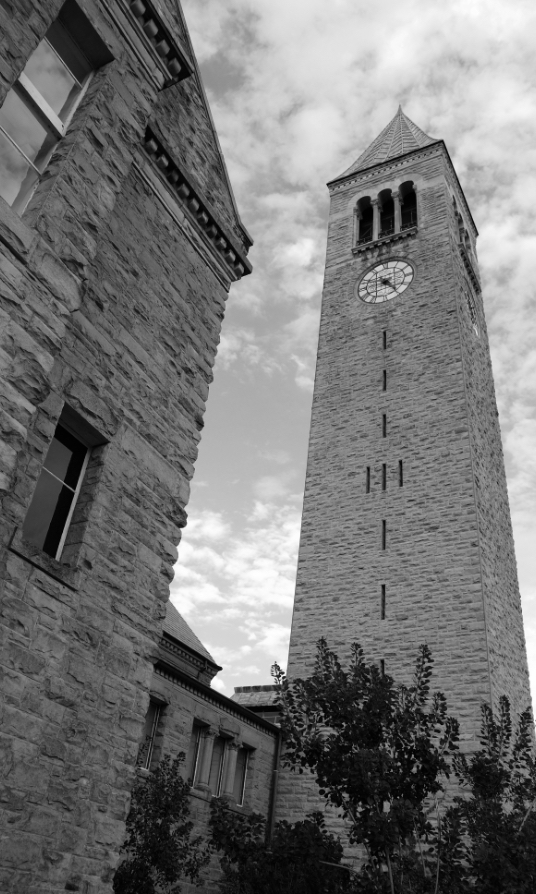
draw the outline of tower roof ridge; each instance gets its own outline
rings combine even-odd
[[[407,117],[400,104],[394,117],[369,146],[357,159],[351,166],[335,179],[339,179],[369,167],[389,160],[436,142],[435,138],[429,136],[416,125],[412,120]]]

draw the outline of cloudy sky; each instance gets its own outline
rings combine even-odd
[[[286,661],[293,597],[325,249],[328,195],[325,183],[351,164],[395,114],[398,104],[428,134],[446,141],[480,232],[478,247],[502,430],[533,683],[536,697],[536,263],[536,7],[533,0],[385,0],[377,4],[354,0],[182,0],[243,221],[256,241],[250,255],[255,273],[232,288],[205,419],[205,426],[172,593],[175,603],[224,669],[214,683],[229,695],[235,685],[267,683],[272,660]]]

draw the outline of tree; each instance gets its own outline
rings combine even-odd
[[[501,697],[498,720],[488,705],[482,705],[481,749],[468,760],[465,755],[456,755],[453,764],[460,783],[467,791],[467,796],[457,796],[445,817],[444,830],[448,845],[444,849],[445,871],[466,885],[460,889],[482,894],[533,894],[536,890],[536,777],[532,715],[526,710],[520,717],[517,729],[513,736],[510,706],[507,697]]]
[[[344,670],[335,654],[322,638],[317,645],[317,654],[313,673],[307,680],[295,679],[291,684],[276,665],[275,676],[280,688],[283,709],[282,726],[285,742],[285,762],[300,773],[307,769],[314,774],[320,792],[349,822],[349,840],[366,848],[367,860],[360,873],[361,891],[389,891],[438,892],[440,859],[436,824],[430,822],[430,808],[442,793],[451,770],[449,758],[457,750],[458,722],[447,714],[446,698],[439,692],[431,694],[432,657],[427,646],[421,646],[412,687],[396,685],[390,676],[382,674],[377,666],[365,662],[363,651],[357,643],[352,646],[349,668]]]
[[[189,787],[180,774],[180,768],[185,756],[182,751],[173,761],[168,755],[147,778],[137,780],[133,789],[131,809],[126,824],[127,838],[121,849],[126,855],[126,859],[119,865],[114,878],[114,894],[180,894],[181,888],[179,878],[186,877],[194,882],[198,880],[200,871],[209,859],[209,853],[200,836],[191,838],[193,824],[189,819]]]
[[[260,814],[241,815],[233,811],[219,798],[211,801],[211,818],[212,846],[223,854],[221,861],[223,877],[220,886],[220,894],[344,894],[354,890],[351,873],[341,863],[343,852],[340,842],[326,831],[321,813],[313,814],[294,824],[277,822],[270,844],[266,843],[266,821]]]

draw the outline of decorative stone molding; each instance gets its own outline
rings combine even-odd
[[[146,130],[144,141],[144,149],[151,160],[158,168],[182,206],[188,210],[191,216],[222,257],[231,271],[235,279],[239,279],[244,275],[251,273],[252,267],[246,257],[218,224],[207,202],[200,197],[199,193],[189,181],[186,175],[177,162],[163,144],[162,140],[149,126]]]
[[[473,286],[479,294],[481,291],[481,285],[470,255],[465,245],[461,242],[458,242],[458,247],[466,270]]]
[[[161,638],[159,645],[161,649],[180,661],[183,661],[192,666],[199,674],[207,674],[211,680],[220,669],[222,668],[215,664],[211,664],[208,660],[196,655],[193,651],[186,648],[171,640],[165,636]]]
[[[232,707],[229,703],[229,699],[208,686],[195,680],[185,673],[177,669],[158,663],[155,667],[155,674],[184,689],[200,697],[202,701],[219,709],[223,709],[228,717],[234,717],[241,723],[262,731],[273,737],[278,736],[278,730],[271,722],[256,715],[238,703]]]
[[[357,255],[368,252],[375,253],[381,253],[382,247],[391,243],[398,242],[410,238],[415,238],[418,232],[418,227],[414,226],[393,234],[365,243],[354,246],[352,250],[353,255]]]
[[[162,21],[153,4],[152,0],[127,0],[129,10],[143,34],[145,42],[150,44],[152,49],[163,63],[168,75],[164,88],[168,87],[191,75],[193,71],[192,66],[166,26]]]

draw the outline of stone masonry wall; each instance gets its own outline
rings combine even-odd
[[[68,890],[93,894],[109,892],[121,841],[162,623],[180,537],[228,288],[235,276],[201,232],[194,216],[180,205],[141,148],[147,120],[162,114],[170,134],[181,130],[180,89],[169,86],[165,107],[157,98],[164,82],[157,58],[140,36],[123,3],[82,0],[79,4],[110,50],[113,60],[97,73],[22,220],[0,199],[0,691],[0,890],[20,894],[56,894]],[[100,433],[106,443],[93,451],[61,561],[55,561],[22,539],[21,527],[63,405],[69,406]],[[5,3],[0,6],[4,45],[0,81],[4,94],[62,6],[58,1]],[[189,126],[190,140],[199,139],[199,155],[216,156],[204,111],[197,138],[194,120]],[[186,115],[196,117],[203,103],[190,103]],[[235,244],[241,231],[238,218],[232,223]],[[188,90],[200,89],[194,73]]]
[[[233,804],[232,809],[244,815],[254,810],[267,818],[270,810],[274,770],[274,762],[277,745],[277,731],[269,729],[263,722],[247,716],[236,705],[223,706],[220,700],[212,699],[192,684],[185,686],[170,673],[157,669],[151,688],[151,695],[166,702],[158,729],[157,747],[155,751],[155,761],[165,754],[174,756],[182,750],[187,755],[194,721],[205,724],[225,736],[233,738],[242,745],[251,749],[246,778],[244,802],[242,807]],[[194,823],[193,834],[207,835],[210,795],[206,792],[191,788],[191,818]],[[182,885],[185,894],[193,894],[200,890],[205,894],[216,894],[220,874],[218,857],[214,856],[203,874],[203,882],[200,889],[183,880]]]
[[[369,660],[384,660],[387,674],[409,683],[420,643],[428,643],[435,659],[433,686],[445,692],[450,711],[461,719],[464,748],[473,748],[480,723],[480,704],[503,692],[518,702],[516,691],[520,685],[526,702],[528,689],[512,538],[483,311],[479,298],[480,337],[475,337],[462,291],[467,278],[455,235],[451,188],[471,227],[468,213],[441,143],[332,186],[327,256],[289,665],[289,675],[306,675],[314,661],[315,643],[322,635],[344,660],[353,641],[360,642]],[[409,179],[416,183],[419,216],[417,233],[352,255],[353,208],[360,197],[398,186]],[[358,300],[355,290],[361,275],[372,264],[383,258],[407,258],[416,268],[413,284],[397,299],[373,307]],[[315,803],[314,789],[304,781],[286,777],[278,804],[279,815],[294,818]],[[386,618],[380,619],[381,584],[386,586]],[[381,489],[382,464],[387,463],[387,488]],[[386,520],[387,546],[382,550],[382,520]],[[371,468],[371,490],[366,494],[366,466]],[[403,487],[398,484],[398,462],[403,461]],[[387,415],[387,436],[382,435],[382,415]],[[383,370],[387,371],[387,390],[382,390]]]

